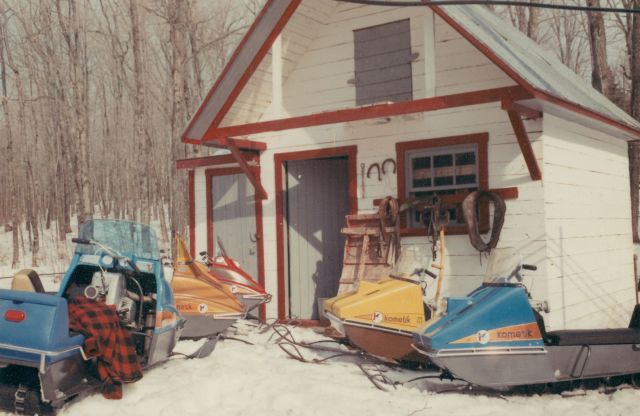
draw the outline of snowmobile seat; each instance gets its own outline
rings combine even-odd
[[[540,331],[543,341],[546,345],[548,345],[552,343],[546,331],[545,322],[544,324],[544,319],[540,313],[536,310],[532,308],[533,313]]]
[[[553,331],[548,333],[549,341],[551,345],[560,346],[583,345],[602,345],[625,344],[640,344],[640,329],[636,328],[619,328],[617,329],[597,329],[575,330],[567,330]]]
[[[42,364],[42,357],[46,356],[45,365],[62,360],[72,355],[81,353],[80,349],[84,341],[84,336],[69,333],[69,326],[67,302],[64,298],[50,294],[13,290],[0,290],[0,316],[4,315],[10,310],[18,310],[23,312],[23,320],[16,322],[10,322],[5,319],[0,321],[0,362],[17,360],[31,363],[38,366]]]
[[[536,312],[534,312],[546,344],[551,345],[563,346],[576,345],[596,345],[619,344],[640,344],[640,305],[636,305],[633,312],[628,328],[604,329],[568,330],[564,330],[554,331],[547,333],[544,328],[544,323],[541,316]]]
[[[11,286],[11,290],[22,291],[40,293],[44,293],[44,288],[40,278],[38,274],[35,270],[31,269],[23,269],[14,275]]]

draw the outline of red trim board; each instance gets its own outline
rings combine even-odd
[[[302,0],[292,0],[290,4],[285,11],[272,31],[266,39],[260,48],[255,54],[254,58],[236,86],[235,86],[211,124],[205,136],[208,136],[209,132],[218,127],[241,92],[271,47],[273,43],[300,4]],[[271,0],[261,11],[261,17],[265,13],[271,2]],[[239,51],[242,45],[235,50]],[[252,29],[257,25],[253,24]]]
[[[356,108],[345,109],[283,119],[266,121],[248,124],[210,129],[202,139],[204,143],[217,141],[229,137],[315,126],[407,114],[432,111],[495,102],[500,102],[505,99],[514,100],[528,99],[533,97],[521,87],[505,87],[427,98],[395,103],[374,105]]]
[[[189,247],[191,254],[195,256],[196,245],[195,242],[195,178],[195,174],[193,170],[188,171],[188,199],[189,207],[188,205],[189,213]]]
[[[218,155],[188,159],[176,160],[176,167],[178,170],[185,169],[193,169],[201,167],[207,167],[219,165],[233,164],[237,164],[235,157],[230,154],[225,155]],[[259,160],[259,156],[257,153],[247,152],[242,152],[244,158],[247,162],[251,162],[257,164]]]
[[[229,72],[234,63],[237,59],[240,52],[245,46],[261,20],[264,16],[268,8],[270,7],[274,0],[267,0],[266,3],[234,51],[232,55],[214,84],[207,94],[202,103],[187,125],[181,137],[183,142],[188,143],[194,139],[186,137],[186,135],[192,127],[193,125],[204,109],[206,103],[207,103],[222,81]]]

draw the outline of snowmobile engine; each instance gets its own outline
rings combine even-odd
[[[135,323],[136,309],[136,302],[127,296],[125,276],[119,273],[99,272],[95,272],[92,277],[91,285],[87,286],[84,292],[85,296],[91,299],[103,298],[106,304],[114,305],[123,323],[129,325]]]
[[[135,324],[136,310],[136,305],[135,301],[127,297],[122,297],[117,306],[117,310],[120,317],[121,322],[127,325]]]

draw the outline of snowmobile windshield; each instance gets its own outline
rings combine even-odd
[[[393,277],[404,279],[419,281],[420,279],[420,271],[424,268],[429,268],[429,266],[432,262],[431,253],[428,253],[426,246],[420,245],[408,245],[403,247],[400,257],[393,267],[390,274]]]
[[[96,241],[106,246],[115,250],[121,254],[130,258],[142,258],[152,260],[159,260],[160,256],[155,232],[150,226],[138,223],[126,221],[96,219],[90,220],[82,224],[79,233],[80,238]],[[92,254],[102,250],[99,246],[78,244],[76,247],[76,252],[82,254]]]
[[[518,252],[512,248],[497,248],[492,250],[488,258],[485,276],[484,283],[506,283],[513,282],[513,278],[517,276],[514,274],[519,271],[522,259]]]

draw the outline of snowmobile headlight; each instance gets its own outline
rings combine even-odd
[[[114,260],[114,259],[112,256],[108,255],[104,255],[100,260],[101,265],[108,268],[113,266]]]

